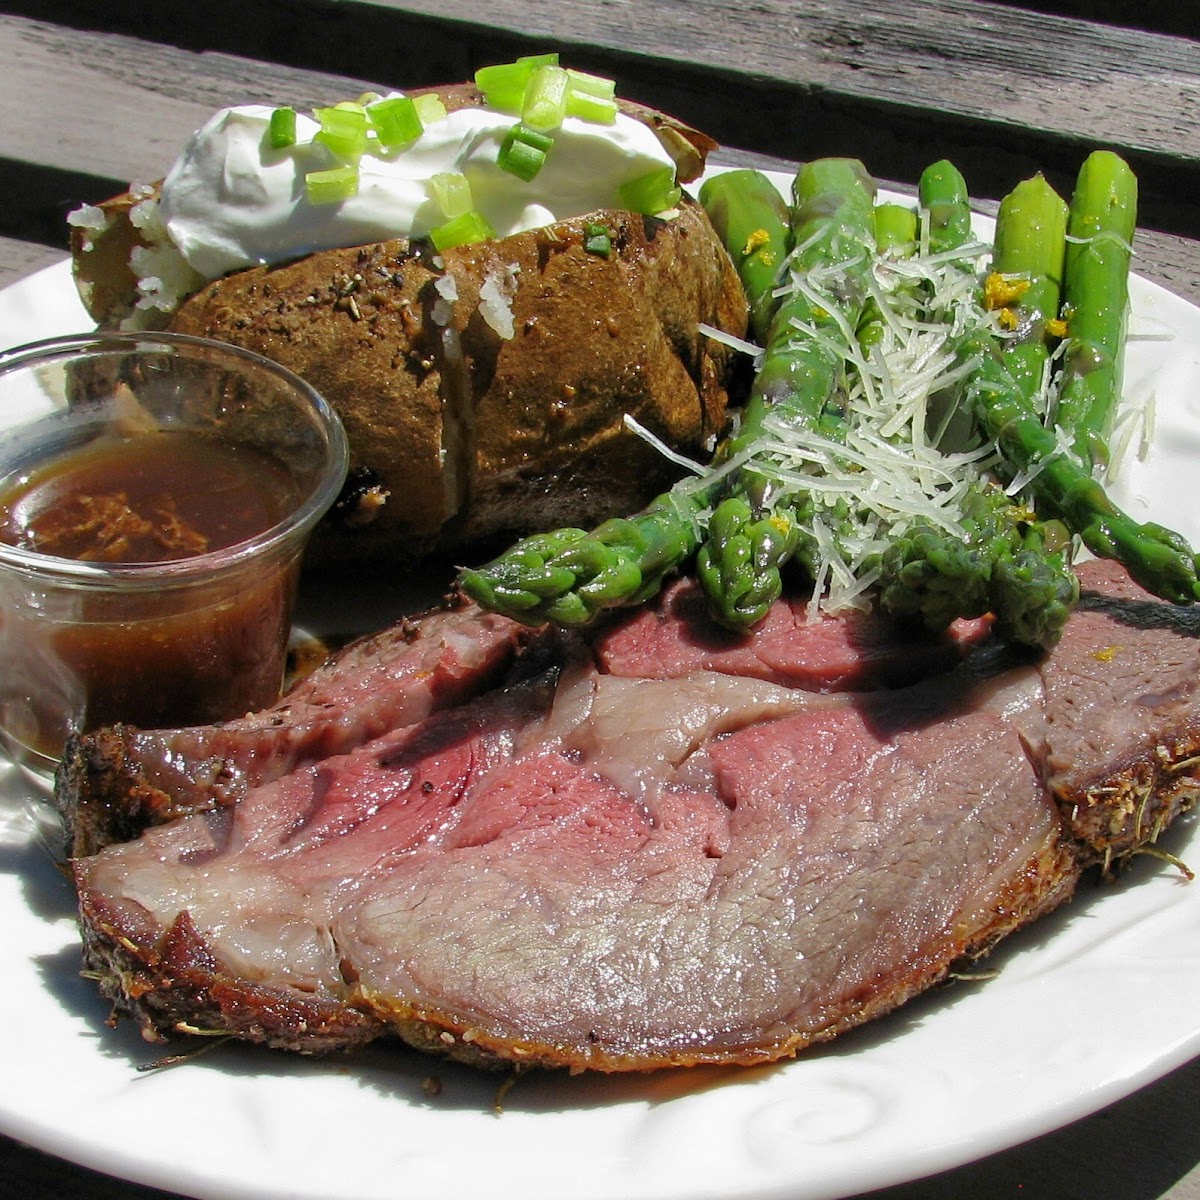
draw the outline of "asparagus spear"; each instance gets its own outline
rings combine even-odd
[[[860,162],[848,159],[821,159],[802,165],[793,182],[791,286],[778,303],[769,333],[764,358],[748,399],[742,430],[732,443],[734,451],[758,437],[764,413],[782,404],[794,418],[833,429],[843,415],[838,403],[838,387],[844,372],[844,357],[829,341],[845,343],[845,330],[856,327],[866,300],[874,245],[874,183]]]
[[[744,288],[750,308],[750,332],[761,344],[766,339],[777,302],[775,289],[791,248],[791,231],[788,205],[774,184],[761,172],[745,169],[724,172],[707,179],[700,188],[699,199],[735,265]]]
[[[890,255],[898,257],[909,257],[917,251],[918,218],[914,208],[893,202],[882,202],[875,205],[873,212],[872,226],[874,234],[876,252],[881,255]]]
[[[972,240],[972,219],[966,182],[958,169],[949,160],[940,160],[923,170],[918,182],[918,196],[921,207],[928,214],[929,248],[932,254],[959,248]]]
[[[981,484],[969,491],[964,501],[963,533],[956,536],[918,521],[888,547],[879,560],[879,603],[885,612],[917,618],[933,633],[946,629],[955,619],[994,613],[997,632],[1007,640],[1035,647],[1053,646],[1078,598],[1078,583],[1063,554],[1070,536],[1062,525],[1036,520],[1032,511],[1012,502],[1000,488]]]
[[[973,364],[964,388],[965,399],[984,434],[995,441],[1011,478],[1030,476],[1025,485],[1040,513],[1058,518],[1098,556],[1120,561],[1141,585],[1158,596],[1177,603],[1190,603],[1200,598],[1195,557],[1185,538],[1155,523],[1139,523],[1115,505],[1099,483],[1071,452],[1065,452],[1055,432],[1044,425],[1003,363],[993,337],[978,328],[961,335],[955,344],[959,360]]]
[[[1195,555],[1183,536],[1155,523],[1139,523],[1115,505],[1091,473],[1092,456],[1077,456],[1079,447],[1092,445],[1096,434],[1110,419],[1116,384],[1115,373],[1101,368],[1097,377],[1064,408],[1061,397],[1057,412],[1074,444],[1067,453],[1055,430],[1046,426],[1022,384],[1010,373],[992,338],[977,328],[958,336],[955,350],[960,361],[974,364],[963,390],[976,424],[998,445],[1010,481],[1021,477],[1040,514],[1060,519],[1094,554],[1121,562],[1135,580],[1154,594],[1180,604],[1200,599]],[[1063,276],[1073,280],[1075,300],[1086,311],[1080,336],[1095,350],[1094,363],[1114,345],[1110,337],[1118,323],[1123,337],[1125,299],[1117,308],[1089,293],[1112,275],[1109,251],[1118,240],[1127,249],[1130,240],[1123,233],[1092,238],[1100,253],[1077,260],[1072,278],[1070,241]],[[1127,207],[1113,198],[1129,194],[1115,183],[1124,179],[1124,163],[1102,151],[1088,159],[1072,202],[1076,230],[1083,232],[1097,224],[1110,231],[1113,209]],[[1013,223],[1030,218],[1031,210],[1021,206],[1006,211],[1008,229],[997,232],[1009,242],[1032,243]],[[1105,259],[1104,271],[1088,272],[1098,257]]]
[[[880,259],[898,260],[909,259],[916,253],[918,245],[918,216],[914,209],[900,204],[886,202],[875,205],[873,220],[876,254]],[[858,330],[858,340],[863,352],[867,353],[882,340],[884,329],[884,317],[876,299],[873,295],[867,300]]]
[[[1129,267],[1137,216],[1137,182],[1131,170],[1117,154],[1102,150],[1091,153],[1080,168],[1069,211],[1064,288],[1064,312],[1068,321],[1069,337],[1057,413],[1058,423],[1071,434],[1076,453],[1091,468],[1109,464],[1108,440],[1120,391],[1120,378],[1127,319]]]
[[[634,517],[610,519],[591,531],[567,528],[527,537],[488,564],[459,572],[458,583],[463,592],[485,608],[534,626],[549,622],[569,627],[585,626],[604,609],[640,603],[658,592],[668,576],[690,559],[699,544],[699,518],[709,501],[709,492],[681,485],[660,496]]]
[[[859,323],[869,292],[868,281],[874,249],[874,184],[860,162],[846,159],[821,159],[802,165],[793,184],[791,288],[780,300],[769,333],[765,354],[746,406],[741,429],[729,444],[731,454],[749,450],[762,433],[764,420],[769,413],[789,423],[836,435],[844,414],[839,396],[846,368],[845,341]],[[789,494],[780,497],[768,464],[753,454],[735,477],[731,495],[718,503],[697,557],[697,572],[715,619],[735,629],[747,629],[760,621],[782,590],[781,569],[802,544],[795,499]]]
[[[968,489],[962,501],[961,522],[957,533],[919,520],[898,536],[881,556],[864,564],[864,569],[878,571],[878,600],[885,611],[917,618],[931,631],[943,630],[956,618],[994,613],[998,632],[1009,640],[1042,648],[1054,644],[1078,595],[1078,583],[1065,552],[1070,537],[1058,522],[1039,522],[1032,512],[981,480]],[[953,165],[944,161],[931,165],[921,176],[918,193],[927,216],[930,253],[946,256],[974,242],[969,196],[964,179]],[[950,267],[962,273],[964,287],[974,290],[974,264],[970,258],[949,258]],[[929,312],[929,317],[954,321],[954,314]]]
[[[1000,203],[995,232],[992,273],[986,284],[989,308],[1001,305],[1010,316],[1011,338],[1005,341],[1004,362],[1031,404],[1042,390],[1048,369],[1049,353],[1047,324],[1058,317],[1066,249],[1067,205],[1040,174],[1017,185]]]

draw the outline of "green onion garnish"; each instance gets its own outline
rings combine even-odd
[[[561,124],[566,112],[569,76],[566,70],[554,64],[543,64],[535,69],[526,88],[521,109],[522,123],[531,128],[544,132],[556,130]]]
[[[410,144],[423,132],[423,125],[413,100],[405,96],[393,96],[370,104],[365,111],[372,129],[385,149]]]
[[[352,104],[342,104],[333,107],[315,109],[314,114],[321,127],[313,140],[324,144],[339,157],[348,160],[357,160],[368,147],[368,125],[366,111],[360,106]]]
[[[566,99],[566,114],[594,123],[614,124],[618,110],[615,99],[615,81],[609,78],[598,76],[568,68],[568,91]]]
[[[621,206],[628,210],[646,215],[652,215],[676,208],[683,192],[675,183],[674,167],[663,166],[624,184],[617,190]]]
[[[486,219],[476,210],[470,210],[432,229],[429,236],[435,247],[439,251],[495,238],[495,232]]]
[[[427,128],[432,124],[444,118],[448,114],[445,105],[435,93],[425,93],[411,98],[423,127]]]
[[[611,231],[604,224],[588,222],[584,227],[584,248],[586,252],[606,258],[610,257],[612,250]]]
[[[350,164],[329,169],[309,172],[305,175],[306,195],[309,202],[315,204],[332,204],[341,202],[357,194],[359,179],[357,165]]]
[[[475,83],[488,105],[501,111],[519,114],[523,106],[527,87],[535,71],[540,67],[558,64],[558,53],[549,53],[542,55],[524,56],[513,62],[483,67],[475,72]]]
[[[433,174],[429,180],[429,189],[435,201],[447,218],[459,217],[471,211],[474,206],[469,182],[464,174],[447,172]]]
[[[586,94],[569,91],[566,100],[566,115],[578,118],[593,124],[614,124],[619,110],[615,101],[591,96]]]
[[[270,118],[268,136],[270,146],[274,149],[283,149],[294,145],[296,140],[296,111],[290,107],[280,107],[273,110]]]
[[[615,97],[615,80],[570,68],[565,68],[569,81],[569,89],[574,92],[612,101]]]
[[[518,62],[480,68],[475,74],[475,83],[488,105],[501,111],[519,114],[524,98],[525,90],[532,72],[525,70]]]
[[[553,143],[553,137],[518,123],[510,128],[503,141],[498,158],[498,163],[502,168],[527,182],[533,179],[540,170]]]

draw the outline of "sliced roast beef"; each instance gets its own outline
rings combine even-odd
[[[1194,616],[1147,598],[1110,567],[1086,570],[1084,600],[1057,649],[1042,661],[1022,660],[972,634],[919,659],[932,673],[887,688],[869,671],[856,691],[799,687],[796,611],[777,614],[754,646],[722,645],[680,592],[596,635],[521,632],[467,607],[375,643],[391,664],[380,672],[421,697],[364,721],[363,651],[350,651],[305,692],[269,714],[207,732],[106,731],[75,744],[60,779],[60,800],[78,832],[73,860],[88,962],[119,1009],[135,1016],[151,1039],[200,1028],[313,1053],[388,1035],[465,1060],[613,1070],[775,1060],[888,1011],[1071,895],[1083,870],[1152,837],[1196,795],[1200,629]],[[420,660],[450,671],[453,686],[429,688]],[[314,695],[337,729],[317,732]],[[197,805],[194,763],[211,802]],[[237,777],[238,787],[213,790],[215,776]],[[842,669],[802,678],[847,681]]]
[[[698,583],[688,577],[672,584],[655,605],[647,607],[598,639],[596,653],[602,669],[613,674],[673,679],[701,668],[768,679],[788,686],[818,691],[863,690],[874,686],[895,687],[952,667],[965,651],[987,638],[991,626],[987,620],[957,621],[945,636],[931,637],[916,628],[902,628],[875,611],[850,613],[836,617],[810,613],[807,598],[785,597],[775,604],[751,638],[720,627],[705,618],[706,599]]]
[[[69,795],[87,795],[87,805],[68,805],[64,812],[76,853],[90,853],[107,842],[135,836],[146,825],[235,803],[250,789],[307,763],[345,751],[390,729],[413,723],[478,691],[507,668],[529,631],[496,615],[453,610],[432,614],[419,625],[405,621],[356,642],[311,673],[276,706],[227,723],[162,732],[122,726],[101,731],[65,759],[65,772],[86,771],[86,780],[68,779],[62,789]]]
[[[1193,760],[1200,742],[1200,610],[1163,603],[1143,593],[1121,569],[1106,563],[1090,563],[1083,577],[1086,587],[1064,644],[1040,666],[1045,695],[1044,724],[1027,735],[1040,740],[1033,751],[1049,787],[1066,807],[1073,833],[1107,861],[1151,840],[1194,798],[1199,763]]]

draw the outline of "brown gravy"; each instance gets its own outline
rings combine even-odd
[[[17,589],[0,597],[0,721],[17,754],[41,762],[56,760],[69,733],[121,722],[148,728],[214,722],[267,705],[279,696],[298,568],[298,549],[206,574],[204,582],[132,588],[75,588],[60,583],[30,595]],[[54,460],[0,486],[0,540],[31,551],[100,564],[154,563],[220,552],[268,530],[296,506],[296,489],[284,467],[269,456],[190,433],[149,433],[102,441]]]
[[[275,525],[295,503],[295,487],[283,466],[265,454],[215,439],[165,431],[124,438],[102,439],[23,475],[0,491],[0,541],[46,555],[95,562],[155,562],[186,558],[235,545]]]

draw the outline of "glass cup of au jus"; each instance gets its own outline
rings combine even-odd
[[[156,728],[222,721],[274,702],[281,690],[302,554],[313,527],[337,497],[347,470],[347,441],[339,419],[319,394],[294,374],[261,356],[218,342],[168,333],[100,333],[45,340],[0,354],[0,737],[10,757],[32,780],[48,787],[70,736],[117,723]]]

